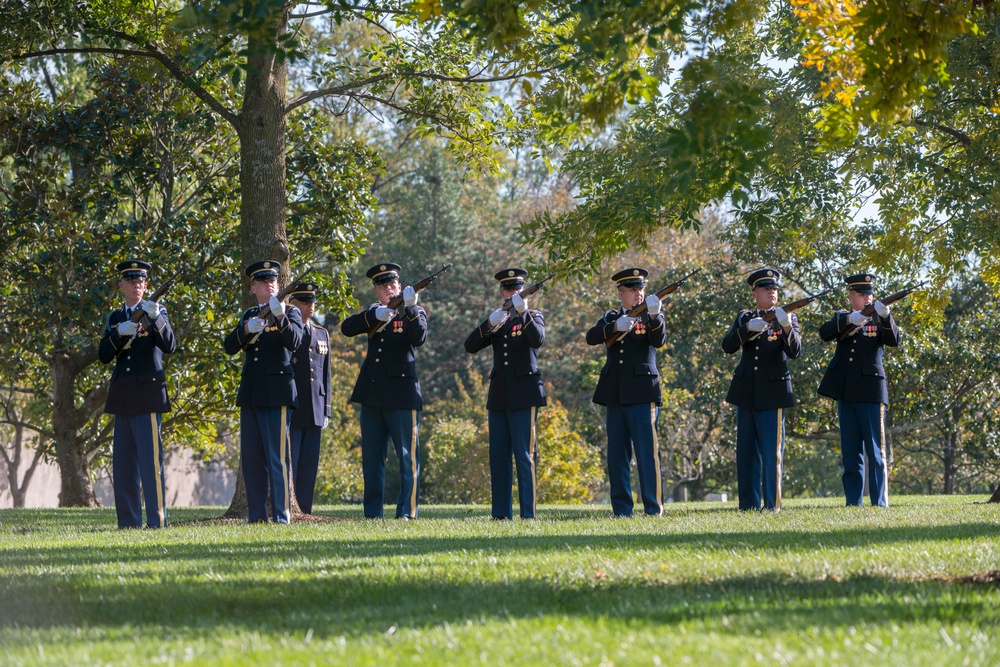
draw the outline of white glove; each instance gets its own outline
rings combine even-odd
[[[782,328],[791,327],[791,320],[789,315],[780,307],[779,307],[774,310],[776,320],[777,320]]]
[[[661,299],[655,294],[650,294],[645,299],[647,310],[650,316],[655,316],[659,314],[661,310]]]
[[[862,315],[860,310],[852,310],[850,315],[847,316],[847,321],[857,327],[862,327],[867,324],[871,319],[870,317],[866,317]]]
[[[410,307],[415,306],[418,301],[418,296],[413,287],[409,285],[403,288],[402,294],[405,306]]]
[[[135,335],[138,329],[138,324],[130,320],[122,321],[117,325],[117,329],[119,336],[130,336]]]
[[[853,311],[849,314],[848,319],[849,323],[859,328],[869,322],[870,318],[865,316],[859,311]]]
[[[326,428],[328,426],[330,419],[329,417],[324,417],[324,421],[322,427],[322,428]]]
[[[880,318],[887,318],[890,312],[890,308],[880,301],[875,301],[873,305],[875,311]]]
[[[280,301],[276,295],[269,298],[268,305],[272,314],[277,318],[279,318],[285,314],[285,305]]]
[[[149,300],[143,300],[140,305],[150,319],[155,320],[160,311],[160,307],[157,302]]]
[[[505,322],[508,317],[508,313],[501,308],[494,311],[490,314],[489,319],[489,323],[492,327],[496,327],[500,325]]]
[[[262,332],[266,325],[266,321],[262,318],[253,317],[248,320],[246,324],[247,331],[252,334],[256,334]]]
[[[625,331],[629,331],[632,327],[636,319],[635,317],[631,317],[626,315],[622,315],[616,320],[615,325],[615,330],[621,332]]]
[[[375,309],[375,315],[377,319],[383,322],[388,322],[392,320],[396,314],[395,310],[384,306],[380,306]]]
[[[758,333],[762,332],[769,328],[770,324],[764,319],[759,317],[751,318],[747,323],[748,330]]]
[[[511,302],[514,307],[519,314],[523,314],[527,309],[527,304],[525,300],[518,294],[516,293],[511,296]]]

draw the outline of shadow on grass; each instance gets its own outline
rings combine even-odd
[[[103,544],[93,546],[48,544],[0,549],[5,575],[0,581],[0,627],[27,628],[153,626],[164,629],[211,633],[216,628],[281,633],[313,631],[315,636],[361,636],[397,628],[423,628],[472,620],[557,616],[621,619],[666,626],[689,622],[720,623],[719,631],[741,632],[757,627],[804,633],[814,626],[851,626],[866,618],[898,624],[931,620],[996,626],[1000,621],[1000,588],[953,584],[939,580],[908,581],[869,575],[819,581],[778,574],[683,582],[657,580],[659,563],[668,561],[673,547],[719,559],[785,557],[817,547],[866,548],[880,544],[996,538],[996,524],[983,522],[925,527],[842,528],[820,532],[791,531],[634,534],[630,522],[622,522],[620,532],[596,535],[564,534],[496,534],[450,537],[344,531],[324,538],[265,527],[266,535],[252,527],[210,536],[203,542]],[[513,572],[509,564],[585,549],[589,552],[569,564],[584,569],[601,559],[641,550],[652,552],[651,573],[623,578],[536,569],[526,573]],[[498,581],[476,579],[476,566]],[[465,555],[478,561],[466,569],[461,560]]]
[[[849,627],[866,618],[897,625],[932,621],[996,627],[1000,613],[996,589],[949,585],[937,580],[909,582],[883,577],[861,576],[839,581],[805,581],[774,576],[727,578],[705,583],[671,584],[641,579],[577,581],[574,585],[539,579],[504,582],[450,582],[433,579],[398,580],[390,577],[373,583],[360,575],[325,576],[266,583],[247,577],[218,582],[192,580],[183,585],[156,583],[148,580],[95,587],[55,586],[46,591],[18,591],[16,586],[5,590],[3,597],[13,594],[18,600],[4,599],[0,612],[0,627],[33,628],[151,626],[159,631],[212,633],[214,628],[278,634],[303,633],[311,629],[316,637],[356,637],[385,632],[390,628],[427,628],[446,623],[550,617],[566,617],[620,619],[668,628],[683,623],[717,624],[720,632],[744,633],[755,628],[786,632],[806,632],[815,627]]]

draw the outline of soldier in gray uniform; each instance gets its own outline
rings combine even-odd
[[[520,516],[524,518],[534,518],[536,507],[536,430],[537,408],[547,403],[537,360],[537,350],[544,344],[545,333],[544,317],[540,311],[530,309],[519,293],[523,289],[527,272],[519,267],[498,271],[494,277],[500,282],[500,294],[503,299],[511,299],[514,311],[513,315],[502,309],[497,309],[469,335],[465,342],[465,351],[474,354],[491,346],[493,350],[493,360],[487,404],[489,429],[492,508],[492,519],[512,519],[512,454],[516,465]]]
[[[115,415],[113,447],[113,481],[118,527],[123,528],[139,528],[142,524],[141,498],[145,497],[147,526],[153,528],[165,527],[165,489],[163,477],[163,449],[160,434],[163,413],[171,410],[162,363],[163,354],[172,354],[177,346],[164,307],[153,301],[143,299],[152,265],[139,259],[120,262],[115,268],[121,275],[118,285],[124,296],[124,306],[110,313],[99,347],[99,359],[103,365],[115,361],[105,409],[106,413]],[[133,313],[140,310],[144,313],[140,322],[132,322]]]
[[[320,453],[321,430],[327,425],[331,412],[330,384],[331,380],[330,339],[328,330],[312,322],[317,296],[316,284],[304,282],[296,285],[290,295],[290,304],[300,311],[303,323],[303,333],[301,342],[293,354],[292,360],[298,396],[298,407],[292,412],[290,432],[293,484],[300,509],[305,513],[311,514]]]

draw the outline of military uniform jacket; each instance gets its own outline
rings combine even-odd
[[[662,404],[659,376],[654,352],[667,341],[662,312],[651,318],[647,312],[638,319],[630,332],[619,342],[607,350],[607,357],[594,394],[593,402],[602,405],[624,405],[648,403]],[[600,345],[615,333],[614,328],[616,320],[626,313],[624,309],[608,311],[587,333],[586,338],[589,345]]]
[[[273,316],[269,316],[267,324],[253,345],[246,347],[237,399],[237,407],[297,407],[297,392],[294,379],[294,371],[291,361],[292,353],[301,342],[303,328],[300,311],[293,306],[286,306],[285,316],[276,322]],[[236,354],[256,335],[247,333],[245,327],[247,320],[258,315],[260,307],[253,307],[244,312],[237,327],[225,338],[224,347],[227,354]]]
[[[322,427],[326,418],[331,414],[330,386],[331,380],[330,345],[329,331],[310,322],[303,326],[303,333],[301,342],[293,354],[292,362],[299,403],[298,408],[292,413],[291,426],[300,428],[316,426]]]
[[[537,361],[537,350],[544,343],[545,335],[544,317],[540,311],[527,310],[523,315],[510,316],[496,332],[491,334],[492,327],[487,319],[472,332],[465,341],[466,352],[474,354],[492,345],[493,351],[493,367],[490,374],[490,384],[487,405],[488,410],[513,410],[546,405],[546,397]]]
[[[889,404],[883,360],[884,346],[898,346],[902,335],[891,315],[883,319],[874,314],[870,323],[855,330],[854,334],[843,340],[838,340],[835,353],[827,368],[818,390],[819,394],[838,400]],[[832,319],[822,325],[819,331],[821,339],[827,342],[838,339],[839,333],[848,328],[850,311],[838,311]]]
[[[747,409],[764,410],[792,407],[794,402],[790,372],[786,360],[798,357],[801,352],[801,341],[797,316],[793,313],[788,314],[791,321],[791,330],[787,335],[775,319],[771,326],[751,341],[755,334],[746,327],[751,319],[764,316],[766,311],[748,310],[740,313],[722,343],[724,353],[731,354],[742,348],[742,356],[733,376],[726,399],[728,403]]]
[[[422,410],[422,397],[415,366],[415,348],[424,344],[427,336],[427,316],[423,308],[415,306],[404,308],[402,314],[398,313],[380,332],[368,340],[368,349],[350,400],[368,406],[392,409]],[[382,304],[374,303],[366,310],[345,319],[341,325],[342,334],[350,337],[366,333],[372,324],[384,324],[375,317],[375,310]]]
[[[171,410],[162,363],[163,353],[172,354],[176,348],[175,337],[168,320],[166,310],[161,305],[159,315],[152,322],[145,314],[140,322],[142,327],[137,333],[129,349],[122,350],[129,337],[118,335],[117,325],[127,319],[125,308],[112,311],[108,318],[105,330],[99,345],[99,358],[102,364],[110,363],[122,349],[113,370],[105,408],[106,413],[127,416],[167,412]]]

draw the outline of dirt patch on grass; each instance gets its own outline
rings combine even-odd
[[[204,525],[217,525],[240,524],[247,524],[246,518],[235,518],[220,516],[218,517],[210,517],[177,522],[171,522],[169,526]],[[292,523],[317,523],[351,521],[347,518],[297,513],[292,516]]]
[[[949,583],[979,584],[994,585],[1000,585],[1000,570],[993,570],[982,572],[964,576],[950,577],[944,579]]]

